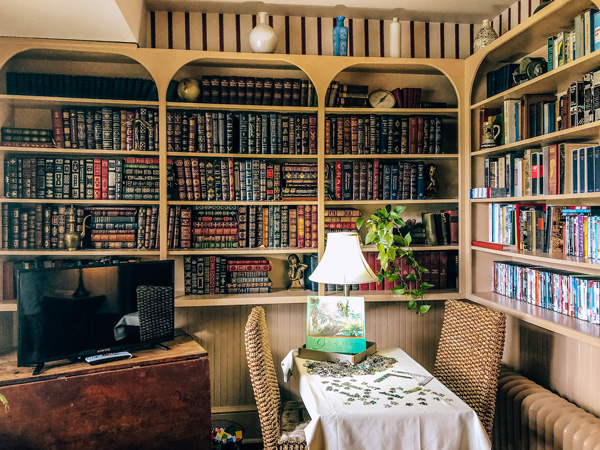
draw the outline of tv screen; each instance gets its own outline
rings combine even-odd
[[[174,319],[174,261],[155,261],[134,263],[98,264],[69,268],[25,270],[19,272],[18,311],[19,316],[18,365],[25,366],[57,360],[130,349],[173,339]]]

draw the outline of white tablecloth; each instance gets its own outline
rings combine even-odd
[[[310,450],[357,450],[361,449],[444,450],[490,450],[490,443],[486,433],[474,411],[435,378],[421,387],[418,382],[426,381],[429,373],[400,349],[381,349],[378,354],[394,358],[398,361],[392,368],[378,374],[341,378],[324,377],[309,374],[303,365],[306,360],[297,357],[297,350],[291,351],[281,364],[287,377],[290,368],[299,385],[300,393],[312,420],[305,430]]]

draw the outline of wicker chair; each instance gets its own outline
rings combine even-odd
[[[301,402],[288,402],[282,406],[280,394],[268,336],[264,309],[258,305],[252,309],[245,328],[245,340],[246,352],[250,375],[259,415],[265,450],[305,450],[307,446],[304,430],[310,419]]]
[[[500,366],[504,347],[506,319],[504,313],[489,310],[482,307],[449,299],[446,304],[441,336],[435,363],[434,376],[470,406],[477,414],[488,435],[491,436]]]

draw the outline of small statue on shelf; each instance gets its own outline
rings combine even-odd
[[[307,265],[300,262],[299,257],[295,254],[290,254],[288,257],[288,261],[289,265],[288,270],[288,275],[291,283],[288,289],[295,290],[305,290],[304,281],[304,272],[308,267]]]
[[[425,190],[424,194],[426,199],[431,199],[436,198],[439,190],[439,186],[438,181],[436,177],[437,167],[435,164],[428,164],[426,167],[427,178],[425,186]]]

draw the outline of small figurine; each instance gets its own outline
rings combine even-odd
[[[291,283],[289,289],[305,290],[304,281],[304,272],[308,267],[307,265],[300,262],[299,257],[295,254],[290,254],[288,257],[289,268],[288,269],[288,274]]]
[[[427,177],[425,189],[425,198],[428,199],[436,198],[439,190],[439,185],[436,176],[437,166],[434,164],[428,164],[426,167]]]

